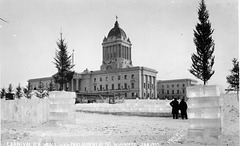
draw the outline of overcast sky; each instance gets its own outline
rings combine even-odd
[[[116,14],[120,26],[126,33],[132,43],[132,60],[134,66],[144,66],[158,70],[157,79],[160,80],[189,78],[196,79],[202,84],[202,82],[189,73],[191,63],[191,54],[197,52],[193,40],[193,30],[198,21],[197,9],[200,0],[69,0],[0,0],[0,18],[10,22],[8,23],[0,20],[0,50],[1,66],[0,71],[1,75],[0,86],[7,88],[11,82],[15,88],[19,82],[22,86],[26,86],[28,79],[44,77],[49,77],[58,71],[52,62],[57,48],[56,42],[60,37],[59,32],[62,27],[63,36],[68,43],[68,50],[70,54],[74,48],[75,72],[81,72],[87,68],[92,71],[99,70],[102,62],[102,43],[103,39],[114,26]],[[210,14],[210,21],[214,30],[213,37],[215,44],[215,63],[213,68],[215,72],[208,84],[214,84],[219,85],[225,88],[228,86],[226,82],[226,76],[230,74],[229,70],[233,67],[231,60],[238,57],[238,0],[206,0],[206,4]]]

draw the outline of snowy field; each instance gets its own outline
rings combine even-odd
[[[188,120],[154,117],[121,116],[96,114],[84,113],[79,112],[77,115],[77,125],[63,125],[55,126],[48,123],[40,125],[30,125],[14,122],[6,122],[2,121],[1,142],[2,146],[20,144],[28,144],[33,145],[39,142],[45,143],[45,146],[50,145],[50,143],[54,142],[56,146],[75,146],[79,145],[84,146],[101,145],[101,144],[118,146],[135,145],[140,145],[144,146],[151,145],[190,145],[188,146],[197,145],[239,145],[239,135],[221,135],[219,139],[212,138],[188,137],[187,138]]]
[[[188,120],[176,119],[160,117],[151,117],[133,116],[100,114],[76,112],[76,125],[58,125],[58,126],[48,123],[38,125],[36,124],[25,124],[18,122],[1,121],[1,145],[4,146],[112,146],[149,146],[168,145],[201,146],[205,145],[212,146],[216,145],[223,146],[227,145],[232,146],[239,146],[239,103],[234,97],[226,96],[223,101],[223,109],[222,107],[223,117],[222,134],[217,138],[205,137],[205,138],[193,136],[187,136]]]

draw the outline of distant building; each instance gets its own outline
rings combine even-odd
[[[92,94],[92,93],[99,94],[113,94],[113,93],[117,96],[122,96],[128,99],[133,99],[137,98],[144,99],[148,98],[155,99],[157,98],[157,86],[156,77],[157,71],[146,67],[142,67],[138,66],[134,67],[132,64],[132,58],[131,56],[132,52],[131,43],[125,32],[119,27],[118,21],[116,21],[114,27],[109,32],[107,37],[104,37],[102,45],[102,62],[101,69],[97,71],[89,71],[87,69],[81,73],[75,73],[75,74],[71,82],[67,83],[64,88],[68,88],[70,92],[71,91],[76,91],[81,93]],[[55,81],[50,77],[46,78],[31,79],[27,82],[29,82],[30,89],[38,89],[38,85],[40,81],[45,85],[45,88],[49,88],[49,84]],[[54,84],[54,88],[56,91],[59,87],[58,84]]]
[[[44,78],[40,78],[30,79],[28,81],[28,85],[30,89],[30,90],[39,89],[39,88],[41,85],[43,90],[48,90],[50,87],[51,82],[54,86],[54,90],[56,87],[55,85],[52,77],[42,77]]]
[[[174,80],[158,80],[157,83],[157,95],[159,99],[168,99],[170,100],[176,98],[180,99],[185,98],[186,98],[186,87],[191,86],[195,86],[197,83],[197,81],[192,79],[176,79]]]

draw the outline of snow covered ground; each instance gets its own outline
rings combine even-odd
[[[29,142],[30,144],[39,143],[37,142],[48,143],[54,142],[58,145],[71,145],[76,144],[87,145],[87,143],[99,144],[102,143],[118,144],[120,145],[125,143],[139,145],[146,144],[169,145],[224,145],[228,144],[233,145],[238,145],[239,143],[238,139],[240,135],[222,135],[219,139],[211,138],[191,137],[187,137],[188,120],[154,117],[121,116],[106,115],[83,113],[77,113],[78,120],[76,125],[63,125],[55,126],[50,123],[39,125],[28,125],[20,123],[14,122],[2,122],[1,145],[12,145],[16,142],[25,144]]]
[[[211,146],[216,145],[222,145],[239,146],[239,102],[234,100],[230,101],[228,97],[224,103],[223,110],[223,134],[219,136],[219,138],[187,136],[188,120],[177,119],[158,117],[149,117],[127,116],[110,115],[87,113],[77,112],[77,120],[76,125],[59,125],[57,126],[50,123],[40,124],[42,125],[30,124],[25,124],[17,122],[13,122],[1,121],[1,146],[22,146],[26,145],[33,146],[38,144],[42,146],[44,145],[59,146],[108,146],[112,145],[117,146],[135,146],[139,145],[144,146],[173,145],[182,145],[195,146],[207,145]]]

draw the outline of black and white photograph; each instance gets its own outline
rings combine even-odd
[[[238,0],[0,0],[0,69],[1,135],[0,140],[2,146],[169,146],[239,146],[239,19]]]

